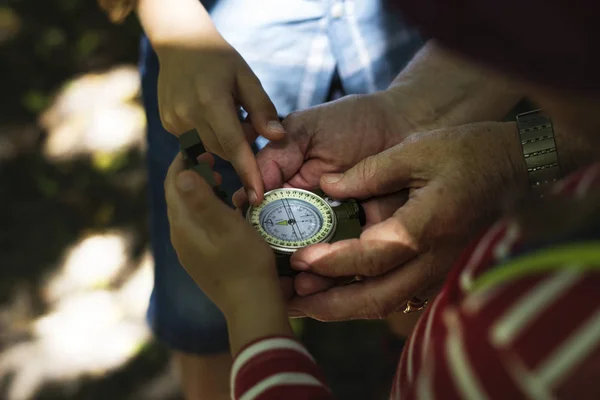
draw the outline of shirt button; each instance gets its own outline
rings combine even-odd
[[[342,3],[337,2],[335,3],[334,3],[331,9],[331,17],[335,19],[337,19],[343,16],[344,12],[343,5]]]

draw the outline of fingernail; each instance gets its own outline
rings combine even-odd
[[[253,190],[249,190],[248,193],[248,199],[251,204],[254,204],[257,200],[257,195],[255,191]]]
[[[187,173],[186,173],[178,175],[176,183],[178,188],[178,189],[184,192],[188,192],[193,190],[195,186],[195,181],[194,177]]]
[[[301,271],[305,271],[309,269],[309,265],[307,263],[303,262],[293,262],[291,265],[294,270]]]
[[[322,177],[325,182],[331,184],[335,183],[339,181],[340,181],[343,176],[343,174],[339,173],[335,174],[324,174]]]
[[[274,133],[279,133],[283,134],[286,132],[285,129],[282,124],[278,121],[273,120],[268,122],[267,125],[268,130]]]

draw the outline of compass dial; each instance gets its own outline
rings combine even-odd
[[[265,199],[260,205],[249,208],[246,218],[275,250],[286,253],[291,253],[300,248],[313,244],[330,240],[335,230],[336,221],[334,212],[329,204],[321,197],[309,191],[298,189],[287,189],[276,189],[265,194]]]

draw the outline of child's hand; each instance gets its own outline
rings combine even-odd
[[[160,63],[160,69],[158,81],[158,96],[160,115],[165,129],[174,134],[178,135],[195,128],[199,133],[206,150],[231,162],[249,195],[251,203],[261,202],[264,190],[262,180],[254,155],[248,142],[255,140],[258,133],[271,141],[283,138],[285,131],[278,118],[277,111],[263,88],[259,80],[238,52],[217,33],[191,32],[184,31],[168,42],[155,45]],[[254,129],[244,130],[237,114],[238,106],[242,106],[248,113]]]
[[[283,308],[283,299],[276,270],[273,251],[254,229],[247,223],[241,215],[227,206],[215,196],[210,186],[194,171],[184,169],[182,158],[178,155],[169,169],[165,183],[165,187],[172,242],[181,263],[190,275],[199,286],[224,313],[227,318],[239,312],[251,313],[273,303],[280,303]],[[201,159],[212,164],[215,160],[208,154],[202,154]]]

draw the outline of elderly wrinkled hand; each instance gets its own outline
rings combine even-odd
[[[292,315],[307,316],[326,321],[365,318],[382,318],[403,308],[408,299],[416,295],[421,298],[430,296],[444,279],[447,272],[467,243],[503,209],[502,193],[527,189],[526,170],[520,150],[520,145],[514,123],[489,123],[474,124],[413,135],[401,143],[379,154],[365,159],[343,174],[326,174],[321,179],[321,188],[331,197],[367,199],[376,204],[378,198],[386,198],[402,191],[408,191],[408,200],[399,208],[363,231],[360,238],[329,244],[317,244],[297,251],[291,258],[292,267],[303,272],[296,279],[296,287],[301,286],[303,296],[297,296],[289,304]],[[355,275],[363,277],[361,281],[345,286],[334,286],[332,277]]]
[[[388,91],[374,94],[346,96],[338,100],[293,113],[283,121],[287,134],[282,140],[270,143],[257,154],[257,161],[264,181],[265,191],[281,187],[295,187],[305,189],[313,189],[318,187],[321,176],[325,173],[344,172],[366,157],[380,152],[400,142],[418,127],[411,122],[410,115],[414,112],[405,104],[400,104]],[[247,200],[246,192],[242,189],[234,195],[234,202],[240,209]]]

